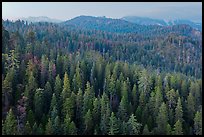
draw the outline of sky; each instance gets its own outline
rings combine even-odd
[[[148,17],[158,19],[164,19],[168,20],[179,19],[186,19],[191,20],[197,22],[202,22],[202,2],[2,2],[2,18],[4,19],[15,20],[24,17],[35,16],[33,17],[42,16],[47,16],[47,17],[61,20],[65,21],[81,15],[98,16],[105,16],[111,18],[121,18],[125,16],[133,16]]]

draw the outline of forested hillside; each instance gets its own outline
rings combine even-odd
[[[39,135],[43,134],[50,135],[65,135],[69,134],[86,135],[94,134],[105,135],[183,135],[202,135],[202,33],[192,28],[188,25],[160,26],[153,25],[149,26],[138,25],[124,21],[100,18],[97,20],[91,16],[88,21],[83,24],[82,18],[58,24],[48,23],[29,23],[22,21],[11,22],[2,20],[2,134],[6,135],[11,134]],[[90,24],[95,21],[95,25]]]

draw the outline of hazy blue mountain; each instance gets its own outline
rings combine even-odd
[[[183,35],[190,35],[194,33],[195,31],[191,26],[187,24],[169,25],[163,25],[153,24],[147,25],[134,23],[121,19],[115,19],[103,17],[83,16],[79,16],[61,23],[59,24],[68,25],[70,29],[71,28],[75,27],[76,28],[91,30],[97,30],[109,32],[122,33],[133,33],[142,34],[146,36],[153,36],[151,35],[157,36],[162,34],[173,33],[177,33]],[[164,22],[161,21],[159,22],[164,24]]]
[[[183,24],[187,24],[194,28],[202,31],[202,23],[199,23],[193,22],[189,20],[170,20],[172,21],[168,21],[168,25],[174,25]]]
[[[168,24],[163,20],[156,19],[152,19],[147,17],[143,17],[131,16],[126,16],[120,19],[128,21],[130,22],[142,25],[163,25],[161,26],[166,25]]]
[[[145,17],[131,16],[126,16],[122,18],[121,19],[129,22],[138,24],[143,25],[153,25],[168,26],[177,25],[184,24],[189,25],[194,28],[201,31],[202,29],[202,23],[198,23],[188,20],[180,20],[182,19],[174,20],[168,20],[170,21],[159,19],[154,19]]]
[[[19,20],[23,20],[29,22],[29,23],[31,22],[35,23],[33,22],[45,22],[58,23],[63,22],[60,20],[54,19],[44,16],[41,16],[37,17],[32,17],[22,18]]]
[[[113,32],[123,32],[121,33],[128,32],[137,32],[139,28],[144,27],[146,26],[138,25],[137,25],[133,23],[123,20],[119,19],[115,19],[103,17],[84,16],[79,16],[69,20],[68,20],[62,23],[62,24],[75,26],[75,27],[87,29],[99,30]]]

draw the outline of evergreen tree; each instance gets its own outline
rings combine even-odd
[[[90,84],[91,83],[87,82],[86,87],[84,94],[83,105],[83,113],[86,114],[86,113],[88,110],[88,109],[92,110],[93,108],[93,100],[94,94],[91,87],[90,88]]]
[[[88,110],[84,117],[84,123],[85,125],[84,134],[88,134],[89,135],[93,134],[93,130],[92,132],[93,128],[93,123],[92,118],[92,114],[90,109],[88,109]]]
[[[114,135],[118,134],[119,131],[117,130],[119,130],[117,120],[113,112],[111,114],[109,125],[109,130],[108,134],[110,135]]]
[[[172,133],[172,129],[170,125],[168,123],[167,125],[167,131],[166,135],[171,135]]]
[[[174,132],[173,130],[174,135],[183,135],[182,123],[181,123],[179,119],[175,124],[174,127]]]
[[[82,124],[83,120],[82,116],[83,98],[82,91],[80,88],[79,90],[76,97],[76,126],[81,132],[82,128]]]
[[[52,135],[54,133],[52,125],[51,119],[49,118],[45,128],[45,134],[48,135]]]
[[[183,120],[183,113],[181,101],[180,97],[179,97],[177,102],[177,106],[175,110],[175,121],[178,121],[179,120],[182,124]]]
[[[60,94],[62,91],[62,85],[61,80],[59,75],[57,75],[55,81],[54,94],[55,92],[57,100],[59,100]]]
[[[68,75],[65,71],[64,77],[63,90],[62,91],[61,98],[64,100],[69,97],[71,96],[70,84],[69,81]]]
[[[192,123],[195,111],[195,104],[193,95],[190,93],[189,94],[187,98],[187,110],[188,114],[187,112],[188,120],[189,121]]]
[[[70,129],[69,129],[71,121],[70,115],[68,114],[66,114],[66,116],[64,120],[63,129],[64,136],[65,135],[69,135],[70,133]]]
[[[44,102],[46,103],[43,104],[44,108],[43,106],[44,110],[43,108],[45,114],[47,114],[49,111],[52,97],[53,91],[52,93],[52,88],[49,81],[47,81],[47,83],[45,84],[44,95],[43,93]]]
[[[138,104],[138,100],[139,96],[136,88],[136,84],[134,84],[132,91],[132,100],[133,106],[137,106]],[[135,111],[135,110],[134,109],[134,111]]]
[[[148,128],[148,125],[145,125],[143,131],[143,135],[151,135],[151,133]]]
[[[122,121],[126,121],[128,118],[126,106],[125,102],[126,103],[125,101],[125,97],[123,96],[120,103],[118,110],[118,116]]]
[[[18,134],[17,129],[17,122],[12,110],[13,109],[10,109],[7,115],[4,123],[2,128],[4,132],[5,135],[17,135]]]
[[[202,135],[202,113],[197,111],[195,115],[194,122],[194,131],[196,135]]]
[[[158,114],[156,124],[157,122],[157,134],[161,135],[165,135],[167,132],[167,126],[168,122],[167,111],[166,104],[163,102],[160,107],[159,112]]]
[[[56,116],[54,120],[53,127],[53,133],[56,135],[60,135],[61,133],[61,129],[60,131],[61,128],[59,116]]]
[[[69,129],[70,135],[77,135],[77,129],[74,122],[72,121],[69,126]]]
[[[37,120],[40,121],[42,117],[43,113],[43,106],[44,102],[43,93],[43,89],[36,89],[36,92],[34,97],[34,101],[35,115]]]
[[[133,113],[129,118],[128,122],[127,123],[128,134],[133,135],[139,135],[141,126],[142,126],[142,124],[138,123],[136,118]]]
[[[32,131],[31,127],[29,122],[27,120],[24,131],[24,135],[31,135]]]

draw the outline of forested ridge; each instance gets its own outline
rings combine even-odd
[[[70,134],[85,135],[95,134],[104,135],[173,135],[202,135],[202,33],[194,29],[187,25],[177,25],[169,27],[151,26],[133,26],[129,24],[125,27],[132,31],[123,32],[123,24],[118,25],[114,20],[112,29],[110,24],[113,20],[108,20],[109,28],[105,27],[101,29],[104,23],[99,20],[95,26],[89,26],[84,28],[83,23],[76,27],[72,24],[63,23],[59,24],[41,22],[28,24],[27,22],[21,21],[12,22],[7,20],[2,20],[2,134],[6,135],[11,134],[39,135],[43,134],[50,135],[66,135]]]

